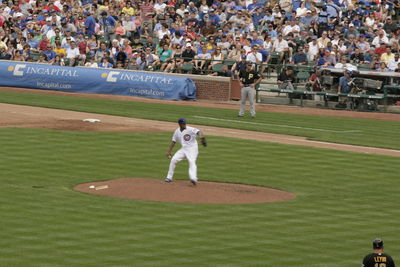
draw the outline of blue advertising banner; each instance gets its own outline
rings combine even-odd
[[[21,87],[41,89],[49,89],[62,91],[88,93],[111,94],[173,100],[190,100],[196,98],[196,87],[193,81],[189,78],[168,76],[151,72],[139,72],[114,69],[85,68],[77,67],[66,67],[22,62],[6,61],[0,61],[0,86]]]

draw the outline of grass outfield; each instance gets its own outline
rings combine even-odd
[[[259,185],[282,189],[296,194],[297,198],[287,202],[238,205],[213,205],[166,203],[117,199],[75,192],[71,188],[79,183],[125,177],[164,178],[169,164],[164,155],[172,133],[143,134],[139,133],[103,133],[7,128],[0,128],[0,145],[2,152],[0,162],[0,266],[267,266],[359,266],[364,255],[370,252],[372,238],[383,237],[387,251],[398,262],[400,209],[398,169],[400,158],[278,144],[212,136],[208,136],[209,148],[202,148],[198,162],[200,179],[204,180]],[[193,108],[176,106],[62,97],[29,95],[32,102],[38,105],[121,115],[167,120],[173,120],[185,111],[197,123],[210,124],[214,121],[194,117],[196,113]],[[275,127],[216,121],[215,125],[232,123],[232,127],[254,127],[273,132],[319,134],[304,128],[345,129],[354,129],[359,124],[371,130],[371,140],[378,139],[380,127],[385,137],[393,139],[378,142],[384,147],[395,148],[399,145],[397,123],[368,120],[360,120],[293,115],[265,113],[260,112],[256,121],[268,123],[274,118],[277,124],[283,121],[288,125],[305,125],[301,128],[279,129]],[[198,115],[228,119],[236,110],[196,109]],[[186,179],[187,163],[179,163],[175,178]],[[21,94],[18,102],[28,102],[28,95]],[[1,92],[2,102],[13,102],[6,98]],[[330,137],[320,132],[319,138]]]

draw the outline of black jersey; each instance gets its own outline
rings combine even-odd
[[[362,267],[395,267],[394,261],[390,255],[383,253],[371,253],[364,257]]]
[[[260,77],[259,73],[253,70],[249,71],[245,71],[247,70],[243,71],[239,74],[239,77],[241,81],[245,87],[251,85],[249,84],[254,84]]]

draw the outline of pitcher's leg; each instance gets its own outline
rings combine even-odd
[[[189,176],[190,180],[197,182],[198,181],[197,172],[197,164],[196,162],[198,154],[198,149],[192,149],[186,153],[186,157],[188,161],[189,165]]]
[[[167,176],[167,178],[172,180],[173,178],[175,168],[177,163],[184,159],[185,158],[185,154],[183,150],[181,149],[175,153],[170,162],[169,168]]]

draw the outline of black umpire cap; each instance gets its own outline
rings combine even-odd
[[[373,240],[373,249],[379,249],[383,248],[383,240],[379,238],[377,238]]]

